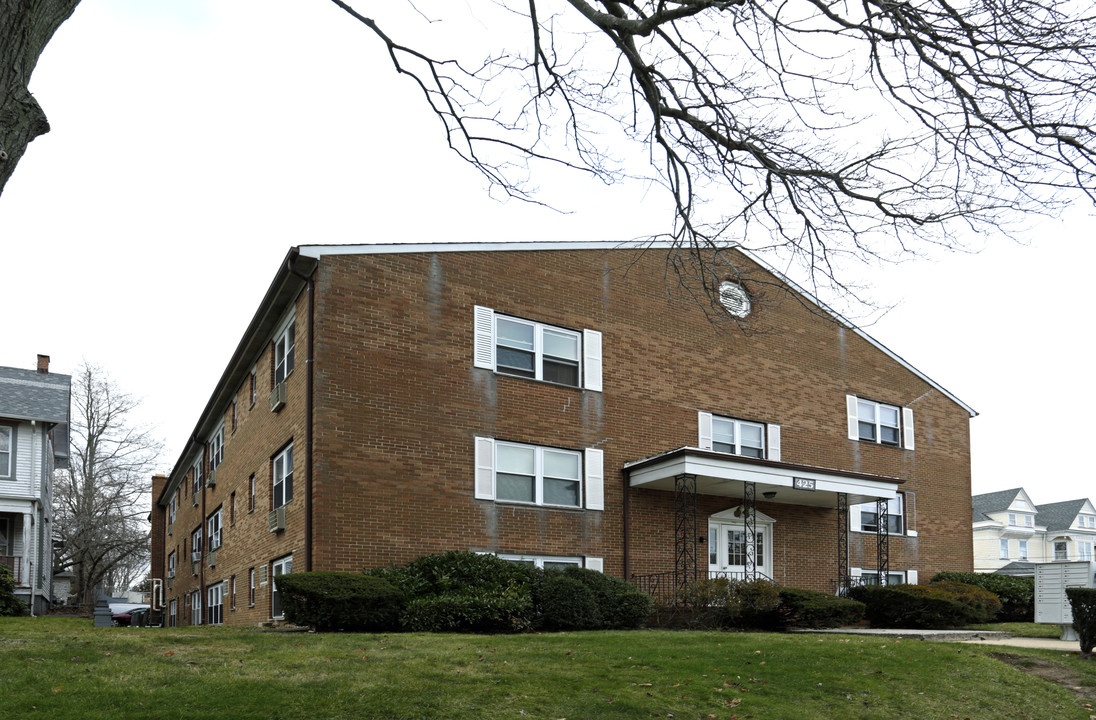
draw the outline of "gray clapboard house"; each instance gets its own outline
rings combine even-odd
[[[68,427],[70,407],[71,376],[49,373],[49,356],[39,355],[36,370],[0,367],[0,562],[12,569],[16,585],[16,594],[29,604],[35,614],[47,612],[52,596],[52,477],[54,469],[68,462]]]

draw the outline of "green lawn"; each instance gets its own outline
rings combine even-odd
[[[77,718],[81,720],[147,718],[294,718],[544,718],[548,719],[655,718],[806,720],[813,718],[927,719],[932,718],[1088,720],[1096,713],[1083,705],[1096,697],[1096,664],[1068,653],[1008,649],[1045,665],[1052,662],[1085,686],[1087,700],[1052,682],[1032,676],[991,656],[1002,648],[853,636],[651,631],[500,636],[399,634],[390,635],[308,634],[206,627],[174,629],[92,628],[90,621],[62,618],[0,619],[0,718]]]

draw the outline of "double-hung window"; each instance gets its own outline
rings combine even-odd
[[[912,409],[900,407],[864,399],[849,395],[847,399],[848,435],[850,439],[914,450],[913,415]]]
[[[568,508],[604,509],[603,452],[599,449],[588,449],[583,452],[565,449],[494,440],[490,438],[475,438],[475,497],[503,502],[521,503]]]
[[[203,547],[203,528],[200,526],[192,532],[191,543],[192,561],[196,562],[200,561]]]
[[[292,442],[272,457],[272,495],[273,509],[280,507],[292,500],[293,494],[293,451]]]
[[[1053,541],[1053,558],[1055,561],[1068,560],[1068,547],[1066,541]]]
[[[171,533],[172,527],[176,519],[178,502],[177,501],[177,495],[173,495],[169,502],[168,513],[168,532]]]
[[[13,477],[14,471],[12,459],[14,450],[14,432],[12,427],[0,425],[0,478],[5,479],[9,479]]]
[[[718,417],[712,417],[712,450],[757,458],[765,458],[764,434],[765,430],[763,424]]]
[[[274,341],[274,381],[275,385],[282,383],[294,369],[294,357],[295,335],[294,321],[291,319]]]
[[[1019,551],[1019,559],[1023,561],[1028,560],[1028,545],[1027,540],[1022,539],[1018,541]]]
[[[879,518],[877,501],[857,505],[850,513],[853,521],[853,528],[866,532],[879,532]],[[903,496],[899,494],[894,498],[888,500],[886,511],[886,525],[888,534],[903,534],[905,530],[903,507]],[[858,521],[859,527],[855,526]]]
[[[1000,559],[1005,560],[1009,559],[1009,540],[1002,538],[999,543],[1000,545],[1000,550],[999,555]]]
[[[207,529],[209,545],[209,550],[214,551],[220,548],[222,544],[222,508],[218,507],[209,517],[207,523]]]
[[[1078,549],[1078,559],[1082,561],[1091,561],[1093,558],[1092,547],[1092,543],[1087,541],[1078,541],[1077,545]]]
[[[197,498],[200,493],[203,478],[202,467],[202,461],[200,457],[192,468],[192,496],[194,499],[194,504],[197,505]]]
[[[700,411],[698,415],[699,438],[698,445],[700,449],[729,453],[749,457],[779,461],[781,457],[780,425],[755,422],[714,415],[708,412]]]
[[[861,582],[865,585],[880,585],[880,573],[876,570],[862,570],[860,573]],[[896,572],[890,572],[886,573],[886,586],[904,584],[907,580],[906,573],[898,571]]]
[[[173,550],[168,556],[167,561],[167,575],[168,579],[174,578],[176,573],[176,554]]]
[[[223,460],[224,440],[224,425],[222,424],[213,435],[208,443],[209,463],[209,468],[212,474]]]
[[[279,593],[278,592],[276,578],[281,575],[292,573],[292,556],[287,556],[276,560],[272,564],[272,575],[273,581],[271,584],[271,617],[280,619],[282,616],[282,612]]]
[[[557,556],[548,556],[516,554],[499,554],[499,558],[520,564],[534,566],[541,569],[548,570],[561,570],[570,567],[583,567],[583,559],[579,557]]]
[[[533,321],[499,314],[488,308],[477,305],[474,309],[474,366],[489,369],[498,373],[598,391],[602,390],[602,337],[600,332],[592,330],[577,331]]]
[[[223,624],[223,583],[218,583],[208,586],[207,591],[207,623],[211,625],[218,625]]]

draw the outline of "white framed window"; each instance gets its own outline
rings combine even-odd
[[[1002,538],[1000,541],[1000,559],[1006,560],[1009,559],[1009,540]]]
[[[217,583],[207,587],[207,624],[212,625],[218,625],[223,624],[223,583]]]
[[[748,421],[722,416],[717,416],[705,411],[698,411],[698,448],[703,449],[777,461],[781,460],[781,426],[777,424]]]
[[[873,533],[878,532],[878,507],[876,501],[854,506],[850,511],[850,518],[853,530]],[[896,535],[905,534],[904,509],[903,495],[899,492],[894,499],[888,499],[886,511],[887,530],[889,534]]]
[[[232,575],[230,578],[230,606],[231,610],[235,611],[237,606],[236,602],[237,594],[236,575]]]
[[[207,521],[207,531],[209,542],[209,550],[213,551],[219,549],[222,544],[222,507],[218,507],[209,517]]]
[[[604,490],[603,451],[593,448],[580,451],[509,442],[477,437],[475,441],[475,498],[480,499],[568,508],[604,509]]]
[[[1020,539],[1018,542],[1019,559],[1025,562],[1028,558],[1028,545],[1027,540]]]
[[[168,511],[169,535],[171,531],[171,527],[174,523],[176,518],[178,504],[176,495],[173,495],[169,503]]]
[[[1024,527],[1033,527],[1033,517],[1030,515],[1024,515]]]
[[[1018,524],[1017,519],[1017,515],[1014,513],[1008,513],[1008,526],[1017,526]]]
[[[1068,547],[1066,541],[1053,541],[1053,552],[1055,561],[1062,560],[1068,560]]]
[[[256,496],[255,487],[255,475],[251,474],[249,478],[248,491],[248,512],[250,513],[255,510],[255,500]]]
[[[202,463],[201,457],[199,457],[192,468],[192,496],[194,499],[194,504],[197,505],[197,498],[201,489],[203,480]]]
[[[271,585],[271,617],[275,619],[280,619],[283,617],[279,594],[278,593],[276,579],[280,575],[292,573],[292,555],[278,559],[272,562],[271,566],[272,576],[274,579]]]
[[[273,509],[280,507],[291,501],[293,496],[293,446],[291,442],[275,455],[272,460],[272,495]]]
[[[876,570],[862,569],[853,572],[854,576],[858,575],[861,579],[862,584],[867,585],[880,585],[880,573]],[[900,571],[888,571],[886,574],[886,586],[903,584],[908,581],[912,583],[915,581],[911,578],[907,579],[907,573]]]
[[[201,590],[195,590],[190,594],[191,608],[191,625],[202,625],[202,607]]]
[[[848,439],[906,448],[911,450],[915,448],[912,409],[877,402],[860,398],[852,395],[847,395]]]
[[[176,571],[176,554],[173,550],[168,556],[167,561],[167,577],[170,579],[175,577]]]
[[[224,442],[224,425],[222,423],[215,432],[208,443],[209,463],[209,469],[212,474],[223,460]]]
[[[1092,543],[1087,541],[1078,541],[1077,545],[1078,551],[1078,559],[1082,561],[1091,561],[1093,558]]]
[[[178,623],[178,610],[177,599],[172,599],[169,603],[169,616],[168,627],[177,627]]]
[[[0,478],[7,479],[13,478],[14,472],[14,465],[13,461],[14,449],[14,428],[4,425],[0,425]]]
[[[257,397],[257,370],[254,366],[250,371],[249,380],[249,401],[251,408],[255,405]]]
[[[602,333],[594,330],[577,331],[496,313],[490,307],[474,306],[474,366],[491,370],[501,374],[511,375],[596,391],[602,391]]]
[[[274,342],[274,385],[281,384],[294,370],[295,339],[295,319],[291,317],[287,324],[277,336]]]
[[[255,568],[250,568],[249,571],[249,600],[248,598],[249,607],[253,607],[255,605],[256,591],[256,577]]]
[[[192,562],[199,562],[203,547],[203,528],[200,526],[192,532],[191,542]]]
[[[547,570],[556,569],[564,569],[568,567],[584,567],[584,558],[580,557],[558,556],[519,554],[498,554],[499,558],[521,564],[532,565],[539,568]]]

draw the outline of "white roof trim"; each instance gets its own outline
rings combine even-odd
[[[662,240],[632,240],[628,241],[558,241],[479,243],[435,243],[331,245],[303,245],[298,248],[300,255],[318,259],[326,255],[384,254],[462,252],[488,252],[601,250],[622,249],[640,250],[649,248],[658,249],[670,249],[681,247],[678,242]],[[802,287],[750,251],[736,243],[727,243],[724,248],[738,250],[843,325],[953,401],[969,413],[971,417],[979,415],[976,411],[952,393],[923,373]]]

